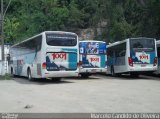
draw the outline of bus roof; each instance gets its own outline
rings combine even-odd
[[[107,43],[103,41],[93,40],[84,40],[82,41],[78,41],[81,42],[96,42],[103,43]]]
[[[138,37],[136,38],[130,38],[120,41],[115,42],[108,45],[107,47],[110,47],[118,45],[122,43],[127,42],[128,39],[145,39],[143,38],[148,39],[155,39],[153,38],[142,37]]]
[[[127,38],[130,39],[156,39],[154,38],[142,37],[134,37],[136,38],[132,37],[134,38]]]
[[[45,31],[41,33],[63,33],[67,34],[78,35],[76,33],[63,31]]]
[[[107,47],[111,47],[125,42],[128,40],[126,39],[124,40],[115,42],[108,45]]]
[[[34,36],[20,42],[12,46],[13,47],[25,42],[30,40],[36,37],[45,33],[63,33],[68,34],[77,35],[77,34],[72,32],[58,31],[45,31],[40,33],[36,35],[34,35]]]
[[[157,40],[156,43],[159,44],[160,44],[160,40]]]

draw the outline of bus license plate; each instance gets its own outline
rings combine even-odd
[[[144,64],[142,64],[141,67],[146,67],[146,65]]]
[[[92,69],[91,71],[92,73],[96,73],[96,69]]]

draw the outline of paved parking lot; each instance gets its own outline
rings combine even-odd
[[[160,78],[158,77],[145,76],[141,76],[137,79],[133,79],[128,76],[116,77],[114,78],[109,76],[99,75],[93,75],[88,80],[84,79],[76,78],[65,78],[61,82],[47,81],[35,81],[31,82],[24,78],[14,78],[14,80],[0,80],[0,112],[61,112],[59,113],[66,112],[160,112]]]

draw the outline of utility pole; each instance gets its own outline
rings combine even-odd
[[[4,22],[3,24],[4,20],[3,9],[3,0],[1,0],[1,45],[2,57],[2,61],[4,61],[4,27],[3,29]]]

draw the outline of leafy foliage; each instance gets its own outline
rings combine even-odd
[[[99,23],[104,22],[108,22],[104,29],[101,36],[97,36],[96,38],[106,39],[107,42],[111,42],[119,40],[123,40],[124,38],[131,37],[137,37],[141,36],[150,37],[160,38],[160,0],[26,0],[12,0],[6,15],[5,18],[5,42],[10,42],[12,43],[17,42],[40,32],[50,30],[63,30],[67,31],[71,29],[79,29],[92,28],[97,29]],[[4,0],[4,6],[6,7],[9,0]]]

